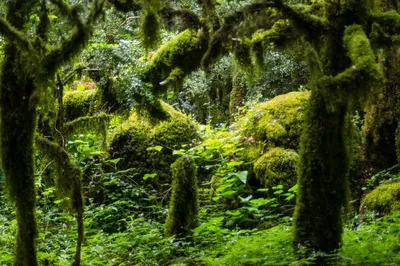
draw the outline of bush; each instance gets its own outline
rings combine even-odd
[[[288,188],[289,188],[295,185],[297,180],[296,164],[298,160],[298,154],[294,151],[281,148],[277,147],[270,150],[258,159],[254,164],[254,170],[256,178],[260,180],[261,183],[265,185],[265,187],[272,187],[281,184]]]

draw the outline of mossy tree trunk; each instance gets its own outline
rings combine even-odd
[[[2,167],[6,178],[6,183],[11,197],[16,203],[18,227],[17,240],[17,244],[15,265],[37,265],[36,259],[35,242],[37,234],[36,230],[35,209],[36,195],[34,185],[34,170],[33,159],[34,155],[33,142],[36,120],[36,115],[35,108],[30,105],[29,102],[35,90],[33,83],[32,78],[24,74],[23,66],[18,63],[22,60],[20,53],[13,45],[7,45],[5,49],[5,56],[1,70],[0,97],[0,104],[1,108],[0,117],[1,124],[0,131]]]
[[[295,227],[294,236],[294,244],[329,253],[339,248],[341,242],[342,224],[341,219],[342,209],[345,204],[347,185],[346,179],[348,170],[348,153],[345,144],[345,131],[347,104],[338,104],[333,112],[327,111],[327,103],[319,91],[315,90],[311,96],[306,121],[304,126],[306,130],[302,136],[300,150],[300,161],[298,165],[298,178],[299,189],[294,222]]]
[[[198,199],[197,174],[197,169],[193,159],[186,155],[180,158],[179,158],[171,165],[172,179],[172,192],[169,209],[169,213],[164,228],[165,234],[169,236],[175,235],[182,237],[188,234],[197,224],[198,208],[199,204]]]
[[[18,226],[15,265],[22,266],[38,265],[35,246],[37,232],[35,214],[35,205],[36,201],[34,173],[34,144],[36,121],[36,108],[47,86],[57,70],[61,65],[72,58],[86,43],[92,32],[91,26],[101,13],[103,8],[103,3],[98,1],[94,2],[90,13],[83,19],[77,6],[70,6],[60,0],[43,1],[39,0],[16,0],[14,1],[6,1],[0,4],[6,11],[5,18],[0,17],[0,35],[5,39],[4,58],[1,66],[0,87],[0,127],[1,165],[3,169],[10,198],[16,205],[17,218]],[[48,36],[52,29],[49,10],[57,11],[64,23],[70,26],[71,32],[59,44],[54,40],[49,40]],[[33,15],[37,15],[39,22],[35,24],[31,19]],[[55,8],[49,9],[50,2]],[[80,260],[76,260],[77,266]]]

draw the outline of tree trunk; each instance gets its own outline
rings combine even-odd
[[[341,216],[342,210],[346,203],[348,187],[347,177],[348,169],[348,154],[345,143],[345,138],[347,103],[336,103],[334,109],[328,109],[328,104],[317,88],[312,93],[302,138],[300,144],[300,161],[298,165],[298,177],[299,191],[294,218],[294,241],[296,250],[301,246],[311,251],[321,251],[330,254],[339,248],[341,244],[342,223]]]
[[[5,175],[6,183],[11,200],[15,201],[17,210],[17,217],[18,227],[15,265],[32,266],[38,265],[36,256],[35,239],[37,234],[35,212],[36,197],[34,183],[34,154],[33,141],[36,123],[36,110],[34,100],[34,90],[33,81],[30,76],[24,73],[24,69],[21,64],[22,58],[16,48],[12,45],[8,44],[5,48],[5,56],[1,70],[0,85],[0,139],[2,166]]]

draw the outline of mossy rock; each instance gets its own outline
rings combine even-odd
[[[157,174],[156,178],[152,178],[153,184],[157,180],[161,182],[170,182],[170,165],[177,159],[176,155],[173,155],[173,151],[181,149],[183,145],[189,145],[198,139],[197,129],[194,124],[184,114],[177,111],[172,107],[166,103],[162,103],[163,108],[168,114],[170,118],[163,121],[154,123],[145,117],[139,117],[136,112],[130,116],[128,120],[124,122],[111,139],[108,151],[111,158],[123,158],[117,165],[118,169],[124,170],[133,168],[137,182],[141,180],[145,174]],[[160,151],[150,148],[158,146],[163,147]]]
[[[366,195],[363,202],[363,206],[368,210],[377,212],[382,215],[388,214],[392,212],[400,209],[400,182],[395,183],[382,184],[370,192]]]
[[[71,121],[80,117],[93,115],[97,110],[100,104],[101,100],[97,90],[91,89],[92,90],[72,91],[68,92],[64,95],[63,99],[65,119],[67,121]]]
[[[308,101],[310,94],[309,92],[293,92],[278,96],[266,102],[257,104],[256,106],[241,119],[237,122],[237,126],[243,130],[245,136],[254,138],[255,141],[265,142],[267,147],[282,147],[290,149],[298,150],[300,137],[305,116],[304,117],[305,106]]]
[[[294,150],[291,150],[277,147],[271,149],[257,160],[254,164],[254,170],[256,178],[266,187],[271,187],[276,186],[280,184],[284,185],[284,187],[289,188],[295,185],[297,181],[297,173],[296,166],[299,156]]]

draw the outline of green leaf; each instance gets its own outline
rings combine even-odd
[[[185,152],[182,150],[174,150],[173,153],[173,155],[185,155]]]
[[[267,192],[270,190],[267,188],[260,188],[262,189],[257,189],[257,192]]]
[[[161,146],[152,146],[154,147],[149,147],[145,150],[150,151],[155,151],[159,152],[164,148]]]
[[[245,184],[247,183],[248,171],[242,171],[238,173],[237,172],[237,177],[239,178],[241,182]]]
[[[298,184],[295,185],[288,190],[289,191],[293,192],[297,192],[298,190]]]
[[[143,176],[143,180],[147,180],[147,179],[156,177],[157,175],[157,173],[153,173],[151,174],[146,174]]]
[[[251,195],[247,196],[249,197],[244,198],[239,196],[240,200],[244,203],[248,202],[251,198],[252,199],[253,196]]]
[[[278,185],[271,188],[274,190],[282,190],[283,189],[283,185],[279,184],[281,185]]]
[[[117,159],[106,160],[106,162],[107,162],[111,163],[115,165],[123,158],[115,158]]]
[[[228,165],[226,166],[230,167],[239,166],[243,164],[243,161],[233,161],[226,164]]]

